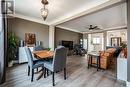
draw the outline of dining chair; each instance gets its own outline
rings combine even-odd
[[[34,51],[40,51],[47,50],[49,49],[42,47],[44,46],[37,45],[39,46],[35,46],[33,50]],[[34,56],[34,60],[38,60],[35,58]]]
[[[64,78],[66,81],[66,63],[67,53],[67,49],[65,47],[61,46],[59,46],[59,47],[55,49],[54,53],[53,60],[48,62],[48,61],[44,63],[44,65],[45,71],[47,69],[52,72],[52,78],[53,86],[55,86],[55,84],[54,73],[59,71],[64,70]]]
[[[39,45],[34,47],[34,51],[39,51],[44,50],[44,47],[43,47]]]
[[[39,44],[37,47],[36,45],[33,49],[33,51],[41,51],[45,49],[41,46]],[[34,61],[38,59],[34,57],[33,58]]]
[[[36,51],[40,51],[47,50],[49,49],[42,47],[44,46],[37,45],[39,46],[35,46],[33,50]],[[53,59],[51,58],[49,58],[44,60],[49,61]],[[34,56],[34,60],[38,60],[35,58]]]
[[[41,51],[46,49],[42,46],[40,45],[39,45],[38,45],[34,47],[33,50],[34,51]],[[39,60],[33,56],[33,60],[35,61]],[[38,67],[37,70],[38,72]]]
[[[33,57],[31,52],[29,48],[27,47],[25,47],[26,55],[27,53],[28,63],[28,77],[30,74],[30,68],[31,70],[31,83],[33,81],[34,73],[34,69],[36,69],[40,67],[42,67],[43,70],[44,68],[44,61],[39,61],[41,60],[37,61],[33,61]]]

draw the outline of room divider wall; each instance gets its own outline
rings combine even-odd
[[[130,67],[129,69],[130,65],[130,0],[127,0],[127,26],[128,30],[127,28],[128,38],[128,59],[127,64],[128,68],[127,66],[127,74],[128,72],[127,77],[128,80],[126,81],[130,82]]]
[[[1,13],[4,12],[2,11],[6,9],[5,8],[4,4],[1,3],[5,1],[4,0],[0,0],[0,84],[5,82],[6,67],[6,55],[5,57],[6,53],[5,55],[6,51],[6,38],[4,38],[8,35],[6,35],[7,33],[6,29],[7,31],[6,24],[6,19],[5,14]]]

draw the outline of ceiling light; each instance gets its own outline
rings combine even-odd
[[[41,8],[41,14],[44,20],[46,20],[47,16],[48,16],[48,12],[49,12],[47,8],[46,9],[46,5],[48,5],[50,3],[46,0],[42,0],[41,3],[43,4],[43,8]]]

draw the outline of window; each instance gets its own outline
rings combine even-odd
[[[88,43],[87,39],[83,39],[83,47],[84,49],[88,49]]]
[[[93,37],[92,43],[95,44],[100,44],[100,38],[99,37],[95,37],[94,39]]]

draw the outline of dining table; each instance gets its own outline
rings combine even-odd
[[[38,59],[45,59],[52,58],[54,54],[54,53],[55,52],[46,50],[43,50],[39,51],[34,51],[33,53],[34,57],[36,57]]]
[[[35,58],[41,61],[43,61],[48,59],[52,59],[54,54],[54,51],[49,51],[49,50],[41,50],[41,51],[35,51],[31,53],[34,55]],[[37,73],[41,72],[40,75],[38,77],[37,80],[39,80],[43,75],[44,74],[44,70],[42,69],[40,71],[36,72]],[[42,72],[41,71],[42,71]]]

